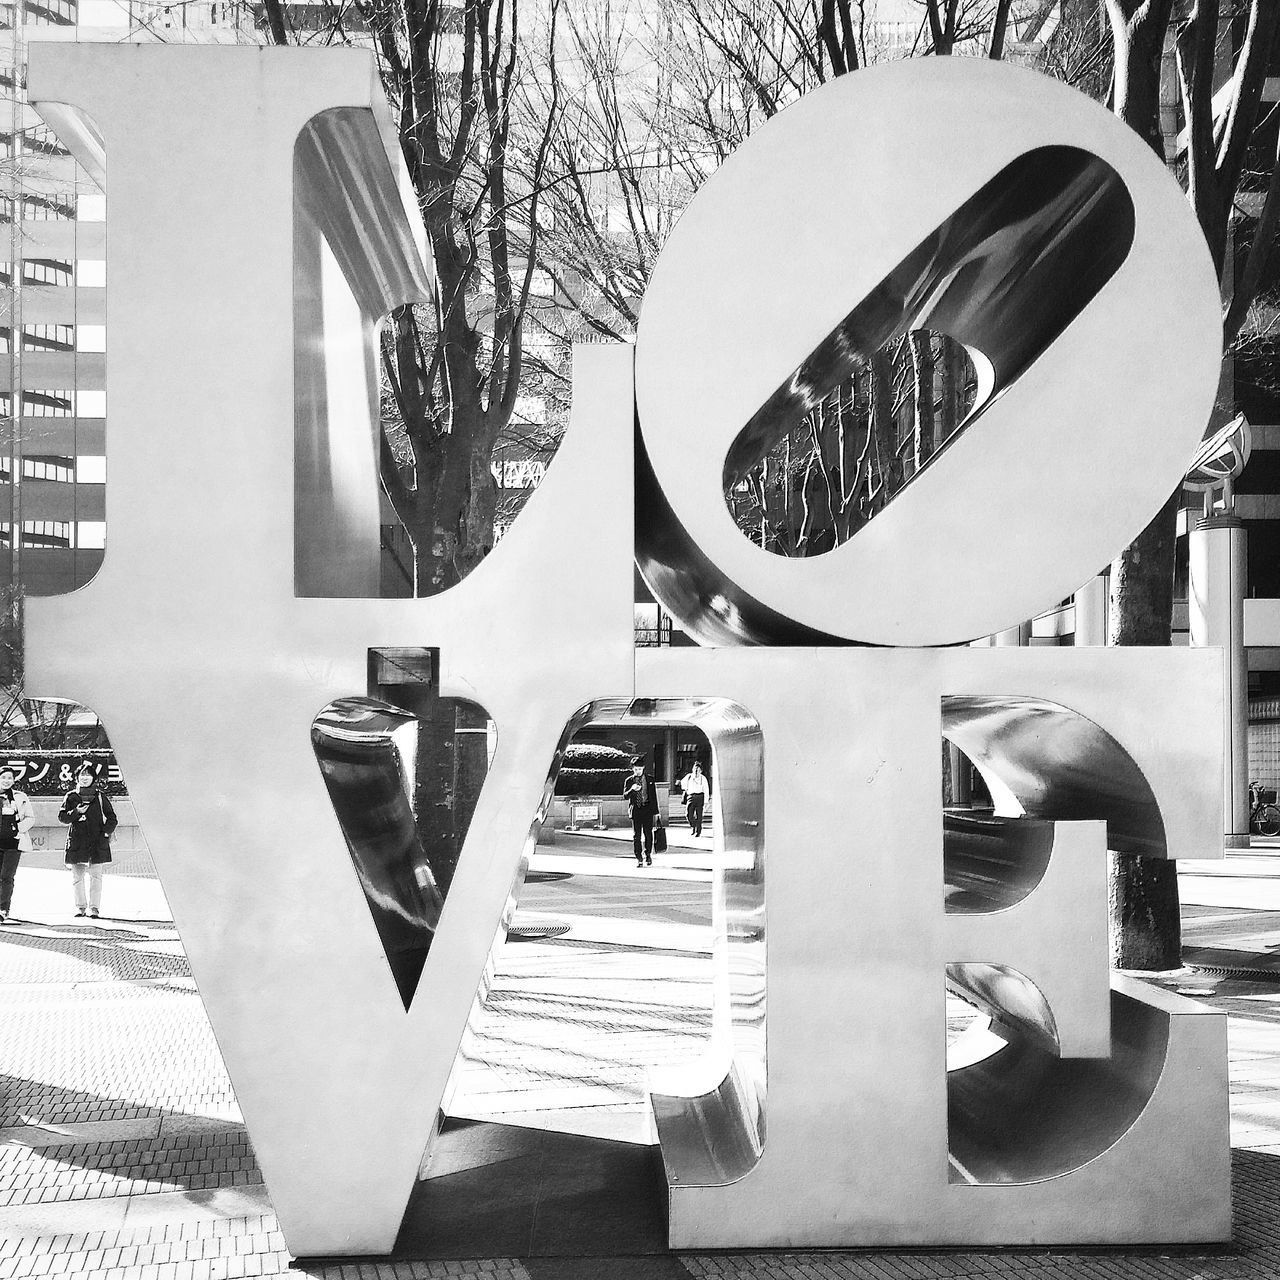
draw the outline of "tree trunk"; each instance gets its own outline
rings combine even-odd
[[[1134,855],[1114,854],[1110,889],[1112,961],[1117,968],[1160,971],[1181,965],[1181,929],[1176,864],[1171,861],[1142,858]],[[1176,493],[1169,498],[1153,521],[1112,565],[1109,644],[1169,646],[1171,639],[1176,528],[1180,494]]]
[[[1112,852],[1109,894],[1112,962],[1116,968],[1152,972],[1174,969],[1181,967],[1180,908],[1175,862]]]
[[[1117,967],[1144,970],[1176,969],[1181,963],[1181,923],[1175,863],[1115,853],[1110,886],[1112,963]],[[1170,496],[1153,521],[1111,566],[1110,644],[1168,646],[1171,642],[1174,567],[1179,493]],[[1172,0],[1107,0],[1115,48],[1114,109],[1164,161],[1164,147],[1160,127],[1159,100],[1161,65]]]

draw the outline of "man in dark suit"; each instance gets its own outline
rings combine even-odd
[[[643,758],[638,756],[632,759],[632,773],[624,785],[622,794],[628,805],[633,827],[633,847],[638,866],[652,865],[653,835],[654,822],[658,812],[658,802],[656,788],[653,777],[645,772]]]

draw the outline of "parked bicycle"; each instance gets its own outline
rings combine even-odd
[[[1280,835],[1280,808],[1276,806],[1277,793],[1275,789],[1263,788],[1259,782],[1255,781],[1250,784],[1250,828],[1253,832],[1266,836]]]

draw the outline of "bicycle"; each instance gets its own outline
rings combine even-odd
[[[1264,788],[1256,781],[1250,784],[1250,828],[1253,832],[1266,836],[1280,835],[1280,809],[1276,804],[1277,793],[1275,789]]]

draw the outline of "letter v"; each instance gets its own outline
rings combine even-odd
[[[368,50],[64,44],[31,48],[30,97],[96,174],[109,157],[109,546],[95,582],[71,596],[29,602],[27,676],[32,693],[76,698],[99,713],[118,752],[291,1251],[299,1255],[387,1253],[391,1249],[516,877],[562,726],[594,696],[632,691],[632,390],[630,348],[579,351],[573,428],[546,481],[499,549],[457,589],[428,600],[296,596],[290,491],[298,458],[315,463],[320,445],[333,450],[333,473],[315,489],[299,467],[298,500],[305,506],[349,465],[375,476],[376,315],[430,287],[414,248],[416,210],[398,195],[399,159]],[[309,732],[315,713],[334,698],[364,693],[368,649],[412,644],[440,648],[442,695],[476,699],[497,721],[498,747],[416,996],[405,1012],[312,755]],[[318,521],[335,554],[376,527],[376,492],[353,515],[335,500]],[[295,209],[295,140],[305,137],[328,182],[308,209]],[[323,260],[321,312],[295,315],[293,298],[318,285],[294,260],[305,236]],[[353,278],[361,253],[378,278]],[[334,129],[308,126],[338,108]]]

